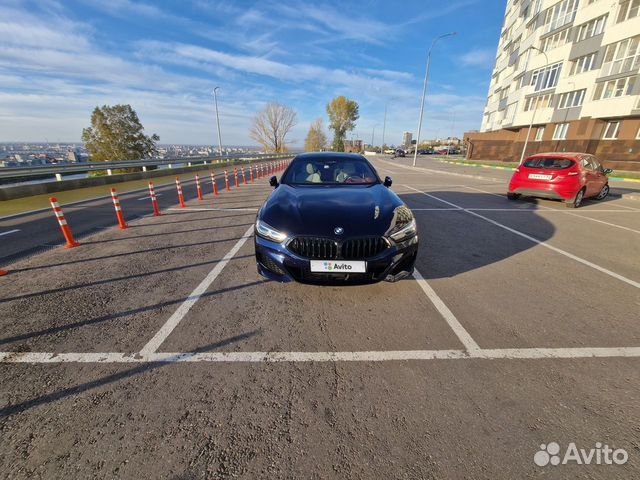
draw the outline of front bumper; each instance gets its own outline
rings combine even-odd
[[[341,274],[315,273],[310,271],[310,260],[299,256],[287,249],[285,241],[282,245],[255,235],[255,249],[257,268],[260,275],[275,281],[284,282],[296,281],[302,283],[338,285],[351,284],[365,284],[383,281],[394,282],[410,276],[413,272],[419,241],[417,235],[400,243],[394,244],[375,257],[367,259],[367,273],[355,274]]]

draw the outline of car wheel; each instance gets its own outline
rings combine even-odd
[[[565,205],[569,208],[579,208],[584,198],[584,189],[581,189],[576,195],[572,202],[567,202]]]
[[[508,194],[507,192],[507,198],[510,200],[517,200],[520,196],[520,194],[513,193],[509,192]]]
[[[606,198],[608,196],[610,189],[608,184],[605,184],[604,186],[596,198],[596,200],[602,200]]]

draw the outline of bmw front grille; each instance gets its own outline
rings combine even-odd
[[[344,260],[363,260],[374,257],[383,252],[389,245],[388,241],[382,237],[370,237],[351,239],[340,242],[328,238],[312,237],[297,237],[289,242],[287,248],[295,254],[304,258],[314,259],[331,260],[341,259]]]

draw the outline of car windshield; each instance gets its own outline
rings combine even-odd
[[[311,157],[295,159],[283,177],[281,183],[296,185],[371,185],[379,182],[377,176],[367,161],[363,158],[352,157],[346,158],[327,156],[329,157]]]
[[[571,167],[574,163],[572,160],[560,158],[554,158],[538,157],[529,159],[524,162],[524,167],[537,169],[558,170],[566,169]]]

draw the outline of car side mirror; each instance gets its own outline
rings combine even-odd
[[[384,182],[384,186],[388,188],[390,188],[392,185],[392,181],[391,177],[387,176],[386,175]]]
[[[272,176],[269,181],[270,186],[277,188],[279,184],[276,176]]]
[[[604,174],[608,175],[609,174],[613,172],[613,170],[608,168],[606,169],[604,169]]]

